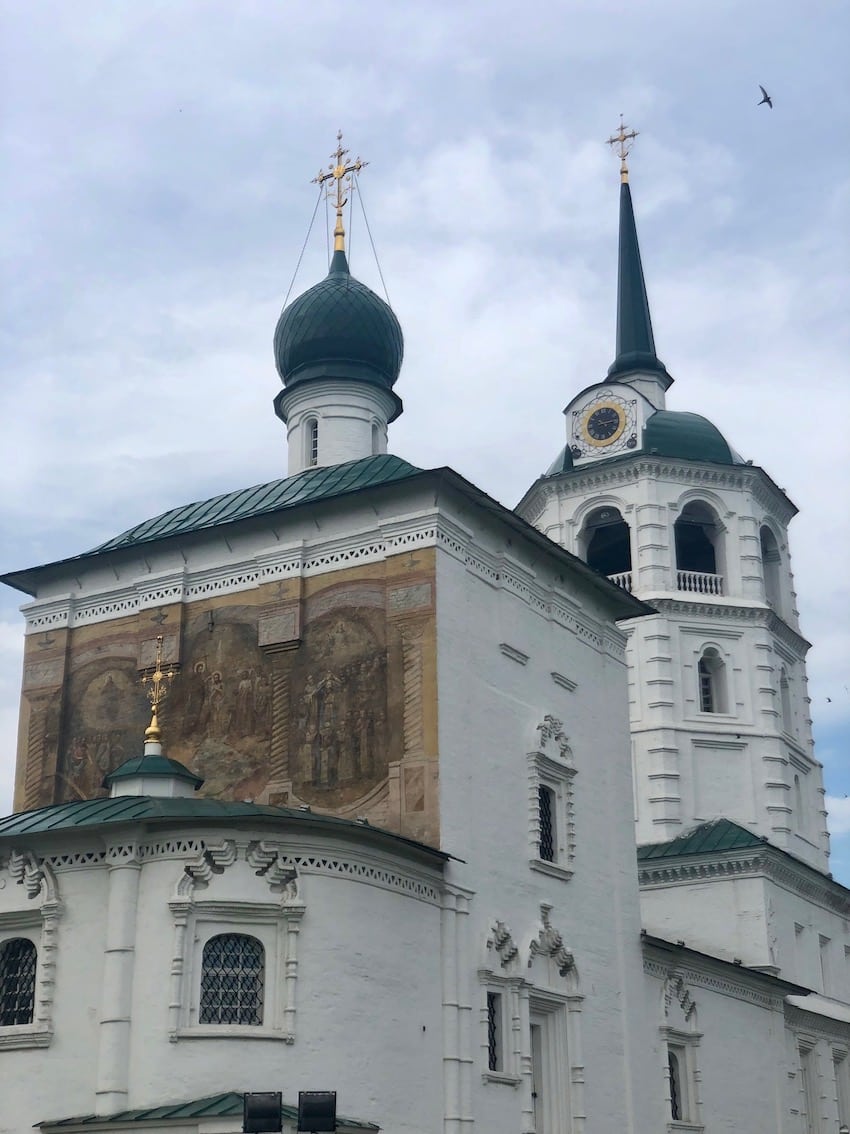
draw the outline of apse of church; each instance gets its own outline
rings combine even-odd
[[[136,753],[150,711],[139,679],[153,664],[157,635],[163,635],[163,663],[175,672],[161,718],[166,753],[205,779],[201,794],[228,800],[248,800],[282,806],[307,806],[349,817],[360,816],[412,836],[436,841],[436,648],[434,552],[422,550],[364,567],[264,584],[254,590],[188,603],[174,604],[87,626],[31,634],[27,639],[16,806],[25,808],[104,795],[103,777]]]

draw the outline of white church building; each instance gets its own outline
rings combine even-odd
[[[401,412],[402,331],[392,309],[349,273],[342,211],[353,164],[340,144],[327,177],[337,197],[335,248],[328,275],[283,310],[273,343],[282,388],[274,404],[289,439],[286,478],[171,509],[80,555],[3,576],[28,597],[14,814],[0,820],[0,1134],[227,1134],[242,1130],[245,1093],[282,1092],[279,1128],[295,1134],[300,1091],[336,1091],[338,1130],[423,1134],[839,1134],[850,1122],[850,892],[830,878],[822,770],[815,758],[787,531],[796,508],[759,465],[738,455],[706,418],[665,408],[671,377],[655,351],[621,131],[620,239],[615,358],[605,378],[587,385],[566,406],[566,447],[511,511],[448,468],[421,470],[387,451],[388,426]]]

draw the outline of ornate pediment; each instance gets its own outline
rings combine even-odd
[[[573,953],[565,946],[562,934],[551,925],[549,918],[551,907],[545,903],[540,906],[542,924],[535,939],[530,942],[528,965],[529,969],[538,955],[550,959],[555,965],[560,976],[565,977],[575,969],[575,961]]]

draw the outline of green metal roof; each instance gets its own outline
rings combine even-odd
[[[218,526],[358,491],[365,488],[403,480],[422,471],[402,459],[390,454],[381,454],[333,466],[309,469],[290,477],[174,508],[152,519],[147,520],[98,546],[79,558]]]
[[[643,431],[642,451],[668,457],[704,461],[729,465],[745,463],[731,449],[719,430],[707,418],[688,412],[660,410],[653,414],[648,420]]]
[[[43,1127],[63,1127],[112,1124],[117,1122],[130,1123],[141,1123],[177,1119],[195,1120],[221,1118],[241,1118],[243,1114],[243,1096],[241,1092],[231,1091],[187,1102],[179,1102],[151,1107],[126,1110],[106,1116],[90,1115],[53,1120],[44,1120],[36,1125]],[[378,1131],[378,1125],[338,1116],[337,1123],[342,1130],[355,1130]],[[283,1103],[282,1112],[284,1119],[293,1122],[297,1121],[298,1114],[297,1107]]]
[[[358,838],[410,848],[431,858],[446,862],[451,856],[435,848],[370,824],[305,810],[285,808],[240,801],[227,801],[205,797],[161,797],[128,795],[55,804],[10,815],[0,819],[0,840],[138,822],[151,823],[186,822],[227,823],[238,820],[322,828],[352,835],[356,830]]]
[[[639,846],[637,854],[639,862],[656,859],[727,851],[736,849],[759,846],[767,843],[766,839],[728,819],[722,818],[698,826],[668,842]]]
[[[205,780],[193,773],[180,762],[161,755],[143,755],[128,760],[106,775],[103,781],[103,787],[109,787],[114,781],[138,776],[151,777],[166,777],[184,780],[193,784],[197,790]]]
[[[274,335],[274,350],[277,369],[286,387],[318,378],[355,379],[391,388],[398,376],[403,359],[403,337],[399,322],[389,305],[365,285],[351,276],[344,251],[335,251],[328,275],[293,301],[281,314]]]
[[[673,382],[664,365],[656,355],[648,300],[642,266],[629,184],[623,181],[620,192],[619,243],[616,347],[616,357],[608,372],[610,378],[638,371],[645,371],[661,374],[666,381],[665,389]]]

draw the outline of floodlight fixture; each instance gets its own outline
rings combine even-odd
[[[336,1091],[307,1091],[299,1092],[298,1105],[298,1123],[297,1130],[306,1134],[323,1134],[336,1131]]]
[[[278,1134],[283,1130],[282,1119],[282,1092],[256,1092],[243,1094],[243,1134]]]

